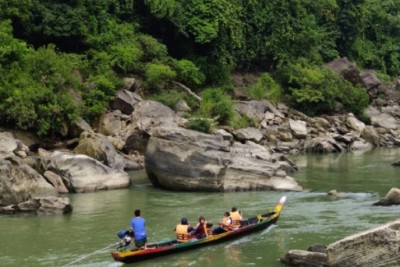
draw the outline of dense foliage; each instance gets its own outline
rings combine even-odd
[[[198,115],[215,119],[220,123],[235,125],[250,123],[246,118],[235,118],[232,107],[230,78],[232,71],[250,71],[262,74],[257,82],[245,92],[252,99],[269,99],[273,101],[286,101],[310,114],[336,111],[339,103],[349,111],[360,113],[369,101],[364,89],[343,80],[328,70],[322,67],[324,63],[341,56],[346,56],[363,68],[374,68],[384,75],[395,76],[400,74],[400,5],[394,0],[284,0],[257,1],[253,0],[63,0],[0,0],[0,123],[16,126],[23,129],[32,129],[43,135],[57,132],[62,123],[70,122],[81,116],[89,121],[106,110],[118,87],[121,77],[135,75],[144,78],[144,94],[152,95],[170,105],[174,105],[180,97],[188,99],[187,95],[174,93],[174,81],[181,82],[203,97],[202,104],[189,103]],[[192,121],[192,127],[209,130],[208,120],[197,119]]]

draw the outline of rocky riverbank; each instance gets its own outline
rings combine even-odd
[[[274,105],[266,100],[243,100],[235,102],[235,109],[238,114],[253,120],[258,127],[235,129],[224,127],[217,128],[211,135],[186,129],[188,121],[182,113],[191,111],[182,100],[174,110],[158,102],[142,99],[136,92],[140,84],[134,78],[126,78],[124,88],[117,92],[116,98],[109,111],[102,115],[95,124],[91,125],[79,119],[75,124],[62,128],[66,139],[46,150],[45,144],[28,133],[3,130],[0,134],[0,189],[2,210],[9,212],[17,211],[15,205],[39,197],[57,196],[66,193],[76,193],[128,187],[130,183],[127,171],[146,167],[147,174],[154,185],[173,190],[204,191],[285,190],[303,190],[290,175],[298,168],[286,155],[306,152],[327,153],[367,150],[377,146],[386,147],[400,146],[400,108],[397,104],[398,95],[397,84],[384,85],[370,72],[359,72],[347,59],[341,59],[327,65],[345,78],[357,79],[363,84],[373,100],[364,113],[369,119],[366,124],[352,114],[327,115],[318,117],[310,117],[281,103]]]

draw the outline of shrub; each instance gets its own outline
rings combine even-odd
[[[278,102],[281,96],[281,88],[279,84],[275,82],[272,78],[268,73],[263,73],[259,78],[256,83],[248,89],[247,94],[250,98],[258,100],[265,99],[267,99],[275,103]]]
[[[174,67],[177,73],[177,76],[178,80],[190,86],[198,86],[202,84],[205,80],[205,76],[204,75],[200,70],[194,63],[190,61],[185,59],[184,59],[179,60],[174,62]]]
[[[200,113],[207,117],[211,118],[215,118],[221,124],[227,124],[232,118],[234,114],[233,102],[230,96],[225,93],[223,89],[219,88],[208,88],[202,92],[202,100],[200,106]]]
[[[109,47],[108,51],[110,55],[110,63],[113,68],[116,72],[125,74],[134,70],[139,60],[143,53],[134,43],[129,44],[125,44],[115,44]]]
[[[107,110],[109,103],[114,97],[117,86],[117,78],[107,77],[104,75],[98,75],[89,78],[88,81],[91,84],[87,86],[87,89],[83,93],[83,116],[90,120],[94,118]]]
[[[141,60],[144,62],[150,62],[154,60],[157,60],[161,62],[165,62],[167,58],[168,54],[167,47],[163,44],[159,42],[154,38],[148,35],[146,35],[142,34],[138,36],[138,43],[140,48],[143,52],[143,54]]]
[[[193,130],[205,133],[209,133],[212,131],[213,127],[212,120],[205,118],[192,118],[188,120],[187,128]]]
[[[168,83],[169,82],[176,77],[176,72],[174,71],[168,66],[164,64],[160,63],[150,63],[146,65],[145,75],[146,77],[146,84],[150,87],[157,89],[161,89],[165,88]]]
[[[257,125],[257,123],[255,121],[244,114],[242,115],[237,114],[231,119],[230,124],[234,129],[237,129],[249,127],[256,127]]]
[[[167,91],[163,91],[158,94],[152,96],[152,99],[161,103],[173,109],[178,101],[184,98],[183,94],[182,93],[175,90],[171,90]]]
[[[331,113],[335,111],[336,106],[336,102],[342,103],[346,110],[357,114],[363,110],[368,104],[369,99],[365,90],[359,87],[353,86],[350,82],[346,81],[328,69],[318,66],[309,65],[303,61],[294,64],[288,65],[281,70],[281,80],[287,89],[291,100],[297,108],[310,115],[315,115],[325,113]]]

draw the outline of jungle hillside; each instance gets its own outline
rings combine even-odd
[[[173,106],[181,99],[185,100],[194,112],[188,116],[209,120],[193,120],[192,128],[207,132],[210,128],[209,121],[233,127],[242,127],[253,122],[244,118],[237,118],[233,109],[235,94],[232,79],[234,73],[256,73],[256,80],[241,93],[248,99],[267,99],[274,103],[283,102],[309,115],[329,114],[340,111],[352,112],[362,118],[362,111],[370,102],[367,92],[361,85],[343,79],[325,67],[326,63],[341,57],[346,57],[361,69],[373,69],[382,81],[392,81],[400,74],[400,6],[396,0],[271,0],[267,1],[241,0],[7,0],[0,0],[0,125],[32,131],[41,136],[56,137],[63,123],[71,123],[80,118],[91,121],[106,111],[125,77],[134,77],[141,81],[140,95]],[[182,87],[201,97],[201,101],[197,100]]]

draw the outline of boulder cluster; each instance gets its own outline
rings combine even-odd
[[[310,117],[281,103],[274,105],[267,100],[237,101],[234,107],[237,113],[252,120],[256,126],[237,129],[226,127],[217,128],[212,134],[206,134],[186,129],[188,121],[183,114],[191,111],[189,106],[182,100],[172,109],[156,101],[144,100],[135,92],[141,86],[137,79],[126,77],[124,87],[118,91],[109,111],[100,116],[91,126],[81,118],[72,125],[65,125],[60,133],[68,141],[48,147],[30,134],[4,129],[0,131],[0,211],[10,212],[27,210],[17,205],[42,197],[57,197],[61,194],[85,192],[128,187],[131,183],[127,171],[145,168],[153,185],[173,190],[206,191],[283,190],[302,191],[302,187],[289,175],[298,168],[286,155],[304,152],[325,153],[364,150],[377,146],[390,147],[400,146],[400,108],[397,104],[398,96],[391,90],[394,85],[383,85],[372,72],[360,72],[345,58],[331,62],[327,66],[352,82],[363,84],[374,101],[364,114],[370,119],[366,124],[350,113],[330,116]],[[389,97],[385,99],[377,97],[383,94]]]

